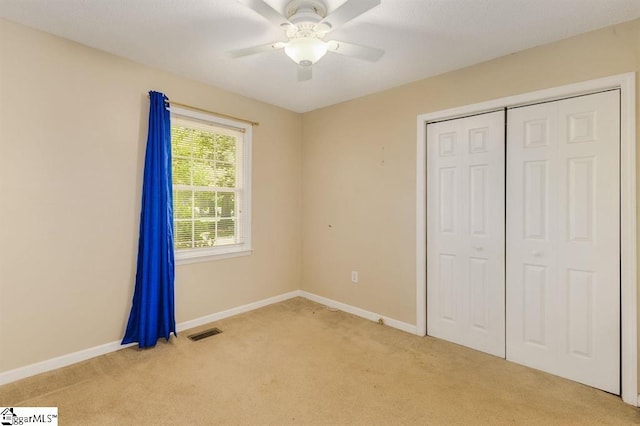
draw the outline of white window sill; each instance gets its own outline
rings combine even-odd
[[[220,260],[225,259],[238,257],[251,255],[253,250],[244,248],[239,248],[241,249],[229,250],[222,252],[218,252],[206,251],[202,252],[194,251],[189,251],[175,252],[174,256],[175,264],[179,265],[203,262]]]

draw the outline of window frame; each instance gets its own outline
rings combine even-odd
[[[237,208],[239,212],[238,217],[238,227],[245,240],[241,243],[201,248],[181,249],[174,249],[174,257],[176,265],[223,259],[250,255],[252,251],[251,240],[251,198],[252,132],[253,128],[251,124],[216,116],[212,114],[180,107],[170,106],[171,118],[202,121],[213,125],[232,129],[243,133],[242,150],[242,191],[243,195]],[[172,191],[174,191],[174,185],[172,181]],[[173,119],[171,125],[173,126]]]

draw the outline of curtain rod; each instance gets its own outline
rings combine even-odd
[[[231,119],[249,124],[253,126],[259,126],[260,123],[253,121],[221,113],[216,112],[201,108],[169,100],[168,103],[175,106],[190,109],[192,110],[210,114],[223,118]]]

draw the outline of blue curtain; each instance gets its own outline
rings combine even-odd
[[[174,297],[173,199],[172,192],[170,114],[168,110],[168,98],[162,93],[151,91],[148,135],[145,160],[139,235],[136,280],[130,317],[122,344],[138,342],[140,348],[154,346],[161,336],[168,340],[172,332],[175,336]]]

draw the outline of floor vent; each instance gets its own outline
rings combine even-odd
[[[188,338],[193,341],[198,341],[221,333],[223,332],[219,329],[217,328],[213,328],[195,334],[189,335]]]

